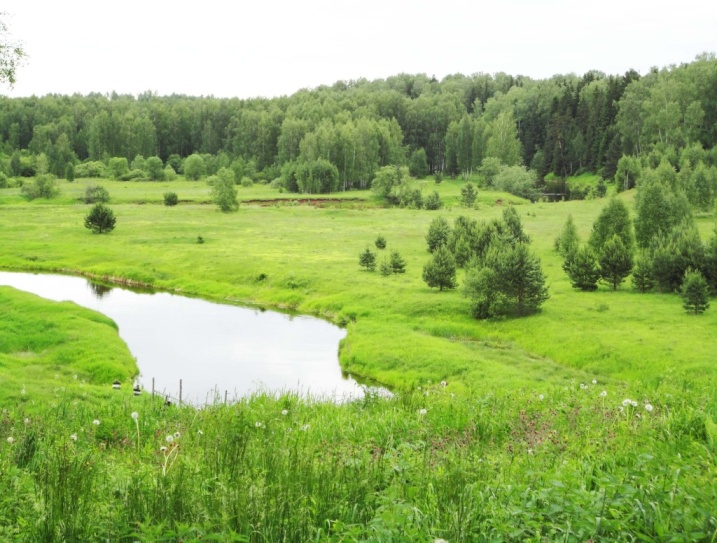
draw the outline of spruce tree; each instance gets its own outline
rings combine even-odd
[[[390,255],[390,261],[389,261],[392,273],[397,274],[405,273],[405,269],[406,263],[405,261],[397,251],[393,251]]]
[[[359,262],[360,266],[365,267],[369,271],[374,271],[376,267],[376,254],[374,253],[367,247],[359,256]]]
[[[438,247],[446,243],[451,232],[451,229],[445,217],[440,216],[435,218],[434,218],[429,227],[426,239],[428,247],[428,251],[432,253],[436,251]]]
[[[632,221],[627,207],[623,201],[617,198],[612,198],[609,202],[603,209],[594,224],[590,238],[589,243],[595,252],[599,254],[604,244],[615,234],[619,236],[624,246],[631,251],[634,245],[634,238]]]
[[[471,182],[467,182],[461,189],[461,197],[460,201],[462,206],[467,207],[473,207],[477,197],[477,192],[474,186]]]
[[[591,247],[586,245],[569,254],[564,263],[563,268],[570,280],[573,287],[585,291],[593,291],[597,289],[597,284],[600,277],[600,270],[597,257]]]
[[[698,271],[688,269],[685,274],[681,289],[681,295],[683,299],[683,307],[689,312],[695,314],[701,314],[710,306],[709,297],[709,287],[703,275]]]
[[[616,290],[619,286],[631,272],[633,265],[633,260],[631,251],[623,244],[621,239],[616,233],[610,239],[605,242],[599,254],[600,276],[602,280],[612,285],[613,290]]]
[[[435,251],[431,260],[423,267],[423,280],[432,288],[438,286],[439,290],[456,288],[456,260],[444,244]]]
[[[635,290],[641,293],[649,292],[654,288],[655,284],[652,268],[653,265],[652,260],[647,252],[641,252],[635,260],[632,275],[632,283]]]
[[[568,217],[559,236],[555,239],[554,246],[555,250],[564,258],[567,258],[569,254],[577,250],[580,241],[578,233],[571,214]]]
[[[97,203],[91,210],[85,218],[84,223],[86,228],[90,229],[94,233],[100,234],[110,232],[115,228],[116,220],[114,213],[110,208],[101,203]]]

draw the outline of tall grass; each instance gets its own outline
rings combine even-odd
[[[41,413],[28,417],[21,407],[7,409],[0,424],[0,536],[17,541],[352,541],[537,541],[710,540],[717,535],[714,437],[707,428],[717,417],[717,396],[712,388],[701,387],[685,399],[678,385],[665,386],[662,393],[636,396],[635,404],[624,405],[622,387],[575,383],[564,387],[546,387],[540,396],[523,390],[459,397],[442,387],[410,391],[388,398],[373,396],[340,405],[283,395],[276,397],[262,395],[200,409],[165,406],[161,399],[118,395],[99,405],[75,400],[73,381],[63,383],[67,391]],[[132,413],[136,412],[139,441]]]

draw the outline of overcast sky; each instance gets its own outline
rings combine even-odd
[[[410,0],[263,0],[145,1],[100,2],[96,0],[2,0],[0,7],[14,38],[23,41],[29,59],[18,73],[15,89],[0,88],[0,92],[12,96],[101,92],[179,94],[243,98],[292,94],[299,89],[359,78],[378,79],[401,73],[425,73],[440,78],[453,73],[503,72],[545,78],[558,73],[583,73],[592,69],[619,75],[632,68],[644,74],[650,67],[691,62],[699,52],[717,52],[717,0],[650,1],[616,0],[585,2],[578,0]]]

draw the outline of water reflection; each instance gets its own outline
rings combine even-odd
[[[120,335],[136,358],[141,372],[137,382],[146,390],[154,389],[169,396],[178,397],[181,378],[183,400],[204,404],[208,399],[244,397],[258,391],[277,392],[295,392],[300,394],[341,399],[363,397],[365,389],[352,378],[342,374],[338,361],[338,343],[345,335],[345,331],[325,321],[315,318],[218,303],[161,292],[146,293],[76,277],[48,274],[0,272],[0,285],[7,285],[53,300],[68,300],[105,314],[118,323]]]

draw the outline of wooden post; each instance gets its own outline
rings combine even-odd
[[[227,404],[227,400],[228,392],[229,391],[225,390],[224,401],[225,405]]]
[[[152,381],[152,397],[154,397],[155,393],[155,379],[153,376]]]
[[[181,406],[182,402],[182,379],[180,379],[179,384],[179,406]]]

